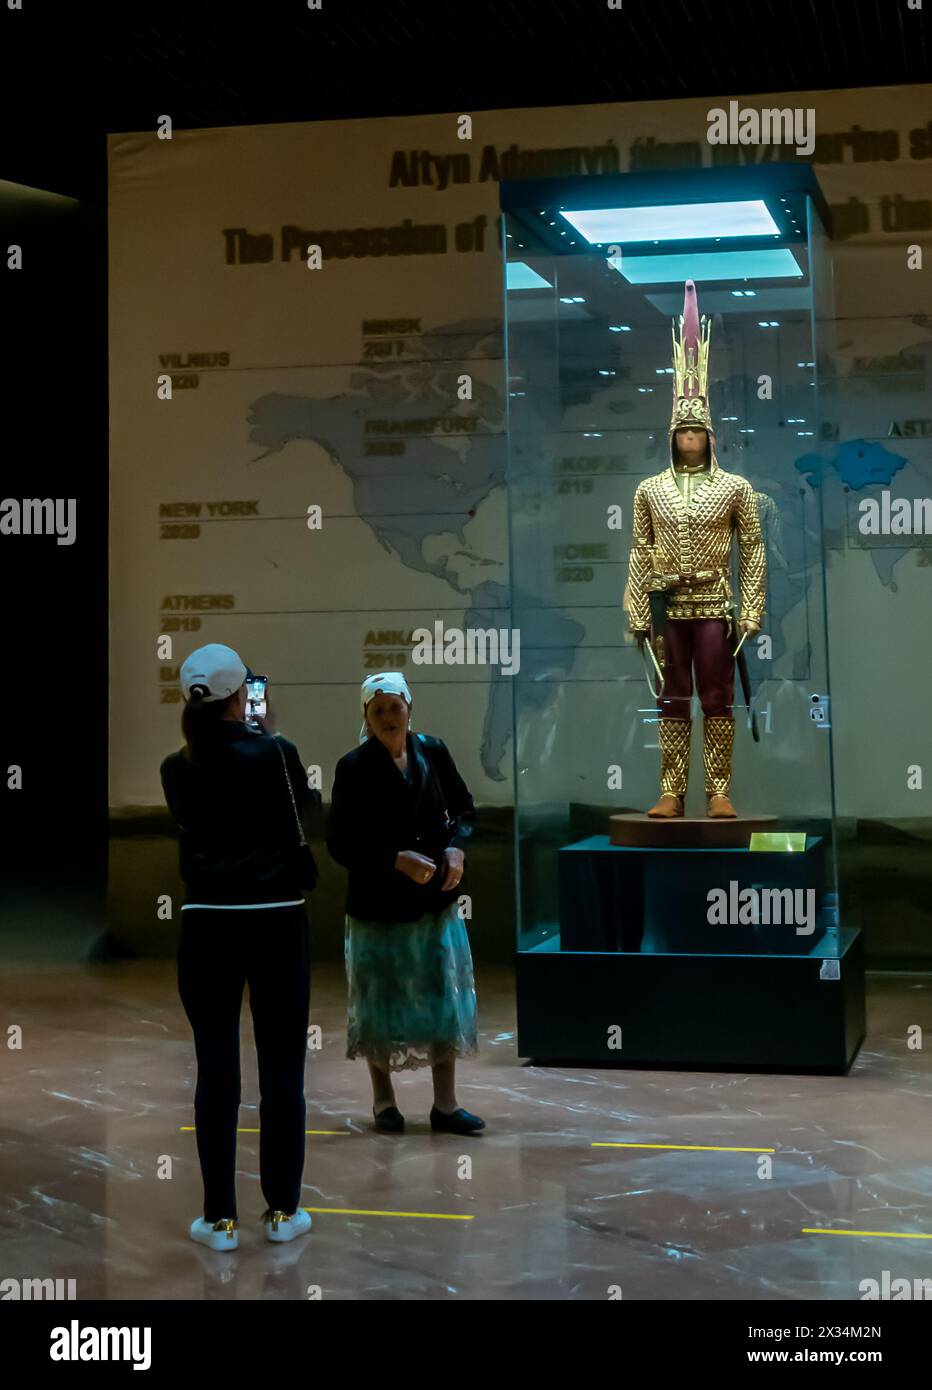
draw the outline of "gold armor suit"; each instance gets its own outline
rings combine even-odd
[[[642,481],[636,489],[633,506],[633,530],[626,604],[632,630],[647,631],[650,627],[649,590],[659,588],[668,591],[667,617],[671,619],[731,617],[733,606],[730,577],[733,534],[738,540],[739,561],[740,617],[761,624],[765,600],[765,555],[755,495],[751,483],[718,467],[713,451],[712,467],[695,476],[679,480],[672,465],[657,476]],[[678,583],[679,576],[693,576]]]
[[[737,540],[740,601],[739,619],[761,626],[765,602],[766,560],[756,493],[748,481],[719,467],[716,457],[713,424],[708,404],[710,320],[699,317],[695,283],[686,281],[683,315],[673,329],[674,399],[669,431],[670,463],[661,473],[641,482],[635,491],[628,581],[623,601],[632,631],[645,637],[652,629],[651,593],[663,593],[662,615],[667,637],[655,630],[655,657],[664,675],[658,699],[658,723],[661,754],[661,799],[648,815],[666,817],[683,815],[689,764],[693,658],[704,717],[703,756],[709,816],[734,817],[729,795],[735,720],[732,712],[736,607],[731,584],[733,537]],[[707,457],[695,463],[679,454],[676,443],[677,429],[707,432]],[[721,626],[686,628],[682,620],[722,620]]]

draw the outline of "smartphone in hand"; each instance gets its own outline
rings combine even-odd
[[[268,677],[266,675],[247,678],[247,695],[245,717],[246,722],[258,728],[258,720],[266,717],[268,708],[267,695]]]

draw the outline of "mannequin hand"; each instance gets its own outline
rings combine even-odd
[[[394,867],[417,883],[424,884],[430,881],[436,871],[437,866],[431,859],[413,850],[407,850],[398,852]]]
[[[748,637],[752,637],[761,631],[760,624],[750,620],[742,619],[738,624],[740,632],[747,633]]]
[[[449,847],[444,854],[444,860],[446,872],[440,888],[444,891],[456,887],[462,878],[464,867],[464,856],[463,851],[455,847]]]
[[[636,642],[639,651],[643,651],[644,645],[649,635],[648,631],[640,630],[639,631],[635,631],[631,634]]]

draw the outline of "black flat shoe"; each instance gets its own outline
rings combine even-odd
[[[400,1133],[404,1132],[405,1122],[404,1118],[396,1106],[388,1106],[377,1114],[373,1110],[375,1126],[378,1131],[389,1133]]]
[[[475,1133],[485,1128],[485,1121],[461,1107],[457,1108],[452,1114],[446,1114],[433,1106],[430,1113],[430,1122],[432,1130],[436,1132],[445,1132],[465,1135]]]

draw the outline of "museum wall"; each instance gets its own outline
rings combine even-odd
[[[282,728],[320,775],[325,799],[336,760],[357,738],[359,682],[377,669],[404,667],[415,696],[414,725],[446,738],[484,814],[506,811],[515,799],[507,693],[485,667],[418,667],[411,663],[411,631],[421,625],[505,626],[508,574],[502,267],[497,190],[500,178],[683,167],[799,157],[793,147],[708,145],[708,99],[652,105],[616,104],[475,113],[466,126],[456,113],[436,116],[116,135],[110,138],[111,650],[110,804],[122,856],[135,819],[161,810],[158,764],[179,742],[178,665],[205,641],[226,641],[269,677]],[[932,306],[928,275],[908,267],[908,248],[929,249],[932,86],[740,97],[742,105],[810,107],[815,114],[814,168],[835,216],[834,375],[826,463],[840,468],[844,446],[867,440],[880,482],[857,480],[865,496],[885,483],[900,497],[932,496],[930,377]],[[910,898],[892,933],[884,885],[890,873],[923,884],[932,824],[931,793],[906,772],[928,756],[924,693],[932,679],[932,655],[917,626],[929,611],[930,536],[864,538],[852,507],[847,528],[828,539],[828,589],[837,807],[845,833],[850,909],[866,913],[875,960],[895,963],[927,950],[929,912]],[[155,915],[141,876],[116,874],[121,920]],[[633,356],[618,392],[630,392],[656,365]],[[324,246],[324,265],[309,270],[302,249],[312,240]],[[629,428],[618,446],[636,458],[639,433]],[[733,467],[761,470],[767,462],[749,454]],[[468,402],[457,393],[464,372],[473,380]]]

